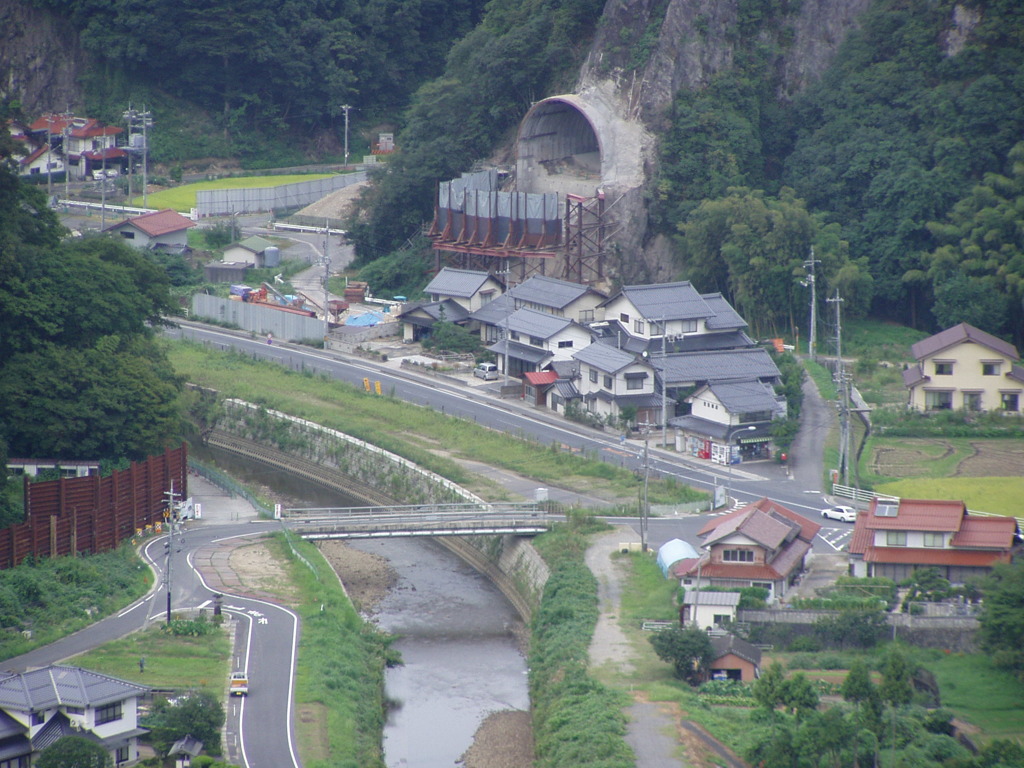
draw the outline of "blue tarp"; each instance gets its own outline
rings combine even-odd
[[[658,551],[657,562],[664,575],[667,579],[669,570],[676,562],[685,559],[695,559],[699,557],[697,552],[692,545],[679,539],[672,539],[660,547]]]
[[[384,320],[383,316],[374,312],[369,312],[346,320],[346,325],[350,326],[365,327],[375,326],[376,325]]]

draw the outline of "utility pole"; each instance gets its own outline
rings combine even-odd
[[[52,124],[54,116],[51,112],[46,118],[47,126],[47,189],[48,205],[52,199]]]
[[[663,312],[661,323],[662,345],[662,420],[662,450],[667,449],[667,336],[666,319]]]
[[[174,491],[174,482],[172,479],[170,490],[163,493],[167,497],[167,508],[166,519],[168,523],[167,555],[165,580],[166,582],[166,622],[169,626],[171,622],[171,610],[172,603],[171,599],[172,587],[172,557],[174,545],[174,506],[175,500],[178,494]]]
[[[839,394],[840,438],[840,469],[842,473],[844,485],[849,485],[850,416],[848,381],[842,356],[841,337],[841,313],[840,308],[843,301],[837,289],[834,298],[828,298],[827,302],[835,304],[836,340],[836,364],[835,379]]]
[[[324,266],[323,287],[324,332],[324,349],[327,349],[329,333],[329,291],[328,286],[331,267],[331,259],[329,253],[330,232],[329,219],[325,216]]]
[[[649,429],[648,425],[644,425],[644,444],[643,467],[644,471],[643,486],[643,498],[641,506],[640,514],[641,552],[647,553],[647,533],[649,513],[649,500],[648,496],[649,476],[650,471],[648,447],[649,433]]]
[[[62,117],[64,121],[63,126],[63,130],[62,147],[65,189],[65,201],[69,200],[69,178],[70,174],[69,155],[69,141],[73,114],[70,109],[70,104]]]
[[[346,167],[348,166],[349,158],[349,144],[348,140],[349,134],[349,113],[352,108],[350,105],[347,104],[340,106],[344,113],[345,124],[344,133],[344,162]]]
[[[809,270],[809,275],[805,284],[809,285],[811,289],[810,321],[809,334],[809,355],[812,360],[815,360],[816,346],[816,282],[815,265],[821,261],[815,258],[813,245],[810,249],[810,258],[802,264]]]

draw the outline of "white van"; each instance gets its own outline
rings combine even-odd
[[[497,380],[499,373],[496,364],[487,362],[478,364],[473,371],[473,376],[486,380]]]

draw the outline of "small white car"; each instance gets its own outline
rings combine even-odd
[[[857,517],[857,509],[848,506],[838,505],[824,509],[820,513],[823,518],[847,522],[855,522]]]
[[[485,380],[497,380],[499,373],[496,364],[492,363],[480,363],[474,368],[473,373],[474,376]]]

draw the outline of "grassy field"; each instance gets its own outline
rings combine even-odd
[[[634,473],[590,457],[556,447],[548,447],[389,397],[370,394],[348,384],[254,360],[240,355],[229,355],[186,342],[168,342],[169,357],[177,372],[192,383],[217,390],[225,397],[236,397],[319,423],[387,449],[495,501],[506,498],[505,490],[486,477],[466,471],[455,459],[465,459],[512,471],[536,481],[568,488],[577,488],[632,508],[637,503],[638,483]],[[651,504],[672,504],[707,498],[704,494],[669,480],[650,480],[649,497]]]
[[[226,688],[229,671],[230,643],[225,630],[199,637],[173,636],[163,631],[161,624],[104,645],[71,659],[69,663],[140,684],[157,688],[184,690],[196,688],[206,689],[219,697]],[[140,658],[146,658],[145,671],[140,673],[139,662]]]
[[[924,664],[935,675],[940,689],[942,705],[953,711],[958,718],[967,722],[979,729],[983,742],[998,738],[1008,738],[1019,742],[1024,739],[1024,684],[1011,674],[993,667],[986,656],[979,654],[946,654]]]
[[[161,209],[169,208],[186,214],[191,208],[196,207],[196,192],[202,190],[254,188],[265,188],[328,177],[333,174],[304,175],[303,174],[289,175],[257,176],[247,177],[233,177],[187,184],[167,189],[147,195],[147,205],[152,208]],[[141,205],[142,197],[138,195],[127,204],[135,206]]]
[[[1024,477],[970,478],[916,478],[878,484],[874,487],[879,494],[910,498],[964,501],[969,510],[1007,516],[1024,516],[1024,506],[1020,503],[1024,495]]]

